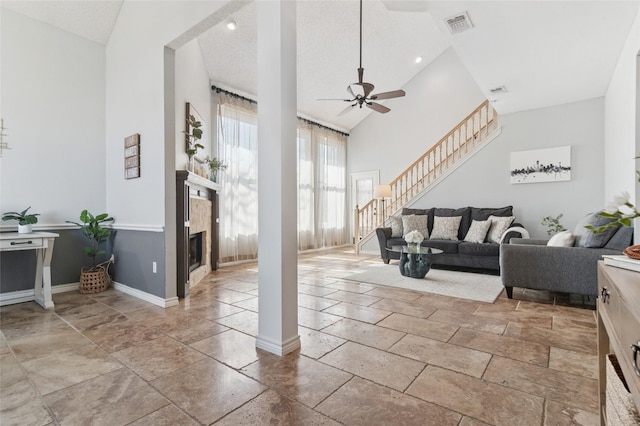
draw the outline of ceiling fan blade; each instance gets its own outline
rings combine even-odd
[[[406,93],[402,90],[396,90],[394,91],[384,92],[372,95],[370,98],[372,100],[380,100],[401,97],[405,96]]]
[[[353,91],[351,87],[351,85],[347,86],[347,89],[350,94],[354,99],[356,98],[356,94]]]
[[[323,98],[321,99],[316,99],[316,101],[338,101],[351,102],[355,100],[356,99],[347,99],[329,98]]]
[[[367,107],[371,109],[380,113],[386,113],[390,111],[390,109],[383,105],[373,102],[366,102]]]
[[[357,105],[357,103],[353,103],[355,104],[350,105],[343,110],[337,115],[340,116],[344,115],[352,110],[355,105]]]

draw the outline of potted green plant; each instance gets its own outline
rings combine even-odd
[[[552,235],[566,230],[559,220],[563,217],[563,214],[559,214],[559,215],[555,217],[547,216],[543,218],[541,224],[547,227],[547,234],[551,236]]]
[[[102,226],[103,224],[113,222],[114,218],[105,213],[99,214],[95,216],[85,209],[80,213],[80,223],[72,221],[65,221],[80,227],[83,233],[89,240],[89,245],[84,247],[85,254],[92,259],[93,266],[89,268],[82,267],[80,281],[80,293],[95,293],[103,291],[108,287],[110,280],[108,273],[108,267],[113,259],[97,264],[97,257],[107,252],[101,246],[111,234],[111,230]]]
[[[20,212],[7,212],[3,213],[2,220],[5,221],[14,220],[18,221],[18,233],[32,233],[32,225],[38,222],[37,216],[40,214],[29,214],[27,213],[31,206],[26,209]]]
[[[198,142],[202,137],[203,133],[202,124],[194,115],[190,114],[187,121],[188,129],[182,132],[186,135],[186,141],[187,143],[186,150],[189,160],[189,170],[193,172],[193,158],[197,153],[199,149],[204,149],[203,145]]]
[[[211,158],[207,156],[205,159],[205,163],[206,163],[210,170],[210,178],[213,182],[217,182],[217,171],[224,171],[228,166],[216,157]]]

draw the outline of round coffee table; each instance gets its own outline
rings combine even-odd
[[[413,278],[423,279],[430,269],[432,256],[443,253],[443,250],[422,246],[412,247],[400,245],[398,246],[393,246],[387,250],[400,253],[399,268],[401,275]]]

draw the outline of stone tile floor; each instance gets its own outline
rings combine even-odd
[[[245,425],[268,424],[297,425],[343,424],[348,425],[594,425],[598,424],[595,301],[578,297],[515,289],[514,301],[503,296],[491,304],[340,280],[358,266],[381,260],[344,249],[299,256],[299,331],[302,349],[281,358],[255,348],[258,280],[256,263],[224,268],[207,276],[178,307],[163,309],[112,289],[96,295],[82,295],[76,292],[54,294],[55,311],[43,311],[33,302],[0,307],[0,425],[195,425],[200,424]]]

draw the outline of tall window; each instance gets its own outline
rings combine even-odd
[[[220,194],[220,262],[227,262],[257,258],[258,246],[258,169],[257,120],[255,104],[221,94],[218,106],[218,156],[228,167],[219,174],[222,190]]]
[[[220,262],[226,262],[257,258],[258,240],[258,184],[257,179],[258,153],[256,105],[221,93],[218,108],[218,156],[228,167],[219,176],[222,189],[220,196]],[[346,225],[346,136],[312,125],[300,120],[298,126],[298,248],[303,250],[347,244],[348,239]]]
[[[300,121],[298,127],[298,207],[299,211],[298,218],[299,246],[301,250],[341,245],[347,243],[346,214],[346,136]]]

